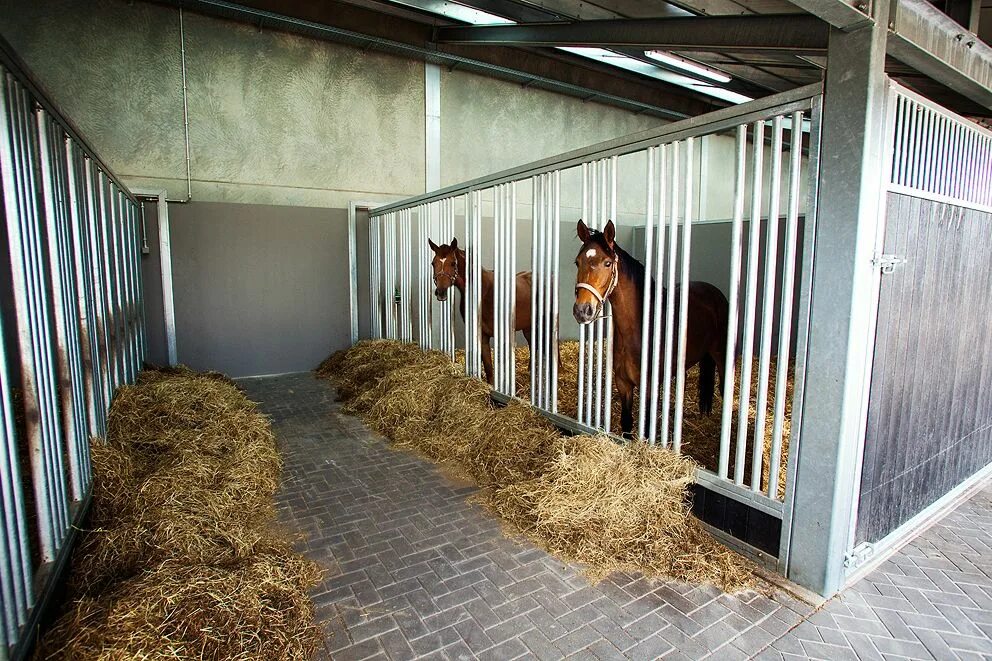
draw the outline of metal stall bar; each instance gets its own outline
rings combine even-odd
[[[602,429],[603,401],[603,347],[605,339],[603,315],[606,311],[606,302],[602,312],[594,323],[595,331],[593,349],[595,357],[595,372],[594,381],[590,388],[595,387],[594,415],[589,422],[598,429]],[[593,224],[592,229],[602,230],[605,225],[603,218],[604,214],[607,180],[606,159],[600,159],[593,163]],[[590,377],[594,373],[590,369]]]
[[[380,262],[379,258],[380,246],[380,217],[370,216],[369,223],[369,240],[368,245],[369,251],[370,297],[370,336],[375,339],[382,338],[380,299],[381,293]]]
[[[96,351],[94,364],[101,391],[101,400],[109,406],[112,394],[110,383],[109,360],[109,332],[107,327],[104,279],[103,273],[101,243],[99,236],[100,216],[102,212],[96,172],[91,159],[84,157],[83,164],[84,187],[87,212],[87,221],[85,227],[87,238],[87,248],[91,265],[89,273],[94,303],[94,322]]]
[[[603,409],[604,422],[603,431],[610,434],[612,419],[613,368],[613,340],[614,326],[612,316],[612,306],[608,297],[604,302],[604,312],[607,319],[604,319],[606,339],[601,351],[605,352],[606,373],[605,377]],[[615,226],[619,224],[619,220],[617,212],[617,196],[618,156],[614,155],[608,161],[609,178],[607,191],[608,195],[608,203],[604,197],[604,213],[607,217],[607,221],[613,220]]]
[[[659,396],[661,355],[662,319],[663,310],[667,296],[664,285],[663,270],[665,263],[666,229],[666,208],[668,204],[669,181],[668,177],[670,145],[665,144],[658,147],[658,183],[656,260],[654,277],[656,289],[652,305],[651,354],[651,390],[648,411],[650,415],[648,435],[648,440],[651,445],[657,444],[657,433]],[[650,280],[650,272],[646,272],[646,280]]]
[[[764,121],[758,121],[753,124],[753,160],[748,249],[748,266],[745,297],[745,310],[742,346],[740,386],[738,408],[737,450],[734,481],[738,485],[742,485],[745,473],[745,459],[748,431],[756,306],[758,269],[760,256],[760,238],[762,187],[762,169],[764,145]]]
[[[549,353],[550,371],[550,390],[549,395],[552,413],[558,413],[558,378],[560,347],[559,331],[560,291],[560,243],[561,171],[557,170],[552,173],[552,198],[551,213],[549,219],[552,224],[551,245],[551,263],[552,267],[550,288],[551,292],[551,306],[549,314],[549,323],[551,327],[551,345]]]
[[[772,349],[772,338],[777,268],[780,192],[783,139],[783,116],[773,117],[771,152],[772,161],[771,166],[769,202],[767,218],[766,241],[762,303],[761,333],[759,355],[758,379],[751,472],[751,489],[756,492],[762,492],[761,478],[764,455],[765,426],[767,415],[770,364]],[[785,389],[785,381],[775,380],[775,390]],[[778,469],[773,463],[769,467],[770,473]],[[782,314],[791,315],[791,310],[781,310]]]
[[[73,263],[66,254],[64,181],[60,177],[61,131],[51,123],[45,111],[38,109],[35,117],[47,250],[51,295],[53,299],[54,331],[56,344],[55,375],[61,411],[62,432],[67,454],[72,501],[82,501],[85,487],[82,468],[87,426],[85,405],[81,396],[79,355],[78,318],[72,287],[74,280]]]
[[[723,386],[720,451],[718,465],[718,476],[724,479],[728,478],[728,471],[734,398],[734,391],[739,302],[740,274],[742,262],[742,231],[744,207],[746,167],[747,125],[737,126],[735,169],[736,167],[734,213],[732,227],[730,278],[729,292],[728,331]],[[743,464],[743,450],[738,447],[735,469]]]
[[[71,251],[75,264],[75,277],[74,290],[77,296],[84,390],[89,425],[87,431],[89,436],[101,436],[105,433],[104,404],[98,382],[98,351],[94,321],[95,311],[91,274],[92,267],[88,238],[84,228],[89,222],[85,200],[85,187],[82,179],[83,171],[81,157],[71,138],[65,140],[69,206],[72,247]]]
[[[3,607],[0,618],[0,644],[4,644],[0,651],[17,639],[21,629],[27,621],[28,613],[35,600],[33,586],[29,536],[26,524],[25,512],[13,414],[12,389],[10,385],[6,349],[5,330],[0,319],[0,417],[0,433],[3,444],[0,454],[0,511],[3,534],[0,543],[0,597]]]
[[[428,294],[428,282],[426,276],[430,261],[428,253],[430,252],[427,242],[427,214],[429,205],[424,204],[417,206],[417,238],[415,251],[417,266],[416,292],[418,324],[417,329],[418,343],[421,349],[430,350],[430,335],[427,324],[429,319],[427,310],[429,303],[427,298]]]
[[[638,389],[640,400],[638,409],[637,432],[637,439],[645,439],[647,407],[649,399],[647,395],[649,351],[649,329],[651,318],[652,276],[651,275],[653,262],[654,224],[653,216],[655,197],[655,167],[658,154],[658,147],[649,147],[647,152],[645,235],[644,251],[645,257],[645,272],[642,308],[640,367]]]
[[[493,388],[499,392],[506,392],[506,358],[504,348],[506,331],[505,327],[506,309],[504,298],[506,284],[503,257],[505,250],[505,221],[503,215],[503,183],[494,187],[493,192],[493,228],[494,232],[493,253],[494,276],[493,281],[493,344],[492,351],[494,355],[494,379]]]
[[[400,339],[405,342],[412,342],[411,271],[411,256],[412,246],[410,233],[411,212],[408,208],[398,213],[399,224],[398,228],[399,238],[398,254],[400,269],[400,308],[399,312],[400,320]]]
[[[693,167],[695,142],[693,137],[688,137],[685,142],[684,184],[683,235],[682,233],[679,315],[676,370],[675,417],[673,425],[673,450],[678,454],[681,450],[686,369],[686,354],[688,315],[688,305],[693,207]]]
[[[516,396],[516,391],[516,274],[517,218],[516,182],[512,182],[508,185],[507,196],[509,207],[509,214],[507,219],[509,223],[509,235],[506,268],[510,284],[508,309],[510,316],[508,326],[509,339],[508,343],[509,357],[508,382],[509,380],[507,395]]]
[[[471,376],[476,376],[479,355],[477,355],[478,345],[474,340],[473,330],[478,328],[471,323],[476,305],[474,294],[474,283],[472,279],[474,271],[474,261],[476,257],[475,240],[473,233],[475,215],[478,211],[478,191],[470,191],[470,203],[464,216],[464,229],[466,260],[466,277],[464,299],[464,307],[465,311],[463,320],[464,324],[463,330],[464,336],[465,374]]]
[[[781,454],[783,442],[784,416],[787,390],[788,368],[792,329],[792,312],[794,296],[798,233],[799,206],[801,201],[800,182],[802,163],[802,133],[795,128],[802,122],[802,112],[797,112],[792,115],[788,192],[788,202],[781,291],[780,318],[778,337],[778,351],[776,360],[775,399],[773,412],[772,441],[770,452],[770,470],[767,496],[777,500],[779,488]]]
[[[577,405],[576,419],[581,424],[587,424],[587,419],[584,402],[587,396],[587,390],[585,386],[586,374],[585,363],[586,365],[587,324],[580,324],[578,344],[579,351],[578,366]],[[581,184],[581,219],[585,222],[589,222],[589,163],[582,163],[580,167]]]
[[[472,337],[476,349],[473,375],[477,377],[481,376],[481,352],[490,350],[489,345],[482,347],[480,318],[481,312],[482,280],[482,248],[481,225],[483,209],[482,191],[475,191],[475,198],[472,204],[472,242],[470,248],[472,252],[472,271],[468,275],[473,294],[471,311],[466,312],[466,324],[470,325],[473,330]]]
[[[679,184],[680,141],[670,144],[670,173],[671,179],[669,200],[670,206],[669,219],[667,270],[667,283],[665,287],[664,355],[663,360],[662,386],[661,441],[663,447],[668,447],[669,441],[672,391],[671,386],[673,363],[675,308],[676,266],[678,259]]]
[[[57,398],[54,381],[50,339],[51,324],[43,298],[46,291],[46,276],[42,262],[43,249],[38,235],[39,221],[35,133],[32,129],[31,101],[17,82],[8,74],[0,97],[8,122],[0,122],[0,170],[2,174],[4,199],[21,367],[22,392],[38,524],[38,531],[42,562],[53,561],[68,527],[68,515],[61,461],[61,429],[58,423]]]
[[[531,321],[532,330],[531,337],[531,367],[530,371],[531,389],[531,404],[538,408],[544,407],[541,395],[542,388],[540,376],[541,366],[541,340],[543,333],[542,323],[543,303],[542,288],[543,282],[541,230],[543,223],[543,175],[536,175],[532,180],[532,280],[531,303],[532,310]]]

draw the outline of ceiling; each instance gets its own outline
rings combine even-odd
[[[223,0],[182,0],[185,8],[270,27],[305,32],[311,35],[421,58],[518,82],[522,85],[541,87],[672,119],[695,115],[732,104],[821,81],[826,59],[818,39],[822,28],[824,46],[827,26],[786,0],[460,0],[456,3],[445,0],[240,0],[236,6]],[[700,37],[689,50],[663,51],[664,62],[647,55],[649,44],[629,45],[634,39],[624,23],[610,24],[617,19],[649,19],[686,17],[687,40]],[[886,70],[901,83],[967,116],[988,117],[992,112],[889,57]],[[460,41],[458,26],[492,23],[517,24],[527,39],[509,44]],[[585,41],[571,45],[587,47],[567,50],[540,44],[549,23],[553,30],[582,28],[589,32],[614,35],[623,43],[591,44]],[[747,17],[768,22],[754,30],[727,28],[717,17]],[[749,37],[774,41],[775,46],[740,49],[720,46],[720,39],[748,42]],[[708,50],[697,44],[715,44]],[[817,38],[802,39],[813,32]]]

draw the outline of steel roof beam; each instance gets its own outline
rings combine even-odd
[[[827,47],[828,25],[815,16],[792,15],[756,15],[593,20],[570,23],[560,22],[489,26],[448,26],[435,28],[434,34],[436,42],[477,45],[580,46],[657,48],[686,52],[752,53],[783,52],[795,54],[824,54]]]

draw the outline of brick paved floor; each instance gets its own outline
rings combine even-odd
[[[509,659],[514,658],[671,659],[824,658],[992,658],[992,517],[992,489],[983,492],[856,586],[818,610],[780,591],[729,596],[714,588],[619,574],[593,586],[574,568],[525,543],[504,537],[496,520],[465,500],[475,489],[449,480],[425,460],[393,449],[354,418],[341,414],[330,387],[307,374],[241,380],[249,395],[271,416],[285,459],[279,514],[289,527],[305,533],[300,549],[332,570],[313,595],[325,634],[325,659]]]

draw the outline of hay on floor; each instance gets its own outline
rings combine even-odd
[[[320,640],[307,590],[319,580],[320,568],[293,552],[287,540],[275,530],[274,497],[282,464],[269,423],[228,377],[214,373],[199,374],[182,367],[140,373],[137,384],[118,388],[108,416],[108,439],[91,442],[94,481],[90,519],[74,552],[67,586],[69,599],[62,615],[40,643],[38,657],[61,659],[148,658],[263,659],[312,657]]]
[[[416,449],[438,462],[456,463],[486,489],[479,497],[510,526],[561,557],[583,563],[592,576],[602,576],[616,570],[634,570],[696,582],[710,582],[732,592],[752,585],[752,564],[714,541],[690,517],[686,490],[695,466],[691,460],[662,449],[636,444],[622,446],[605,437],[565,437],[527,404],[517,401],[505,406],[494,406],[485,383],[466,377],[442,353],[421,351],[413,345],[384,340],[359,342],[352,350],[330,357],[317,372],[337,385],[348,410],[362,416],[368,424],[402,446]]]

